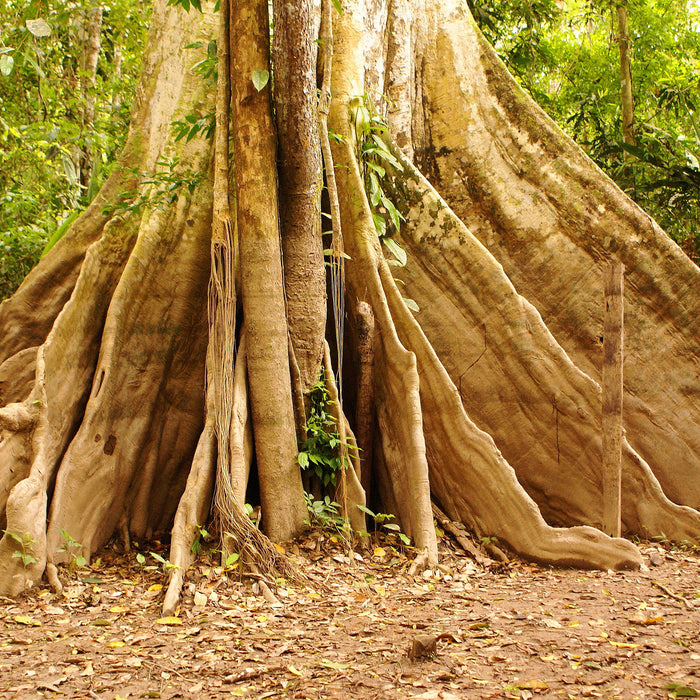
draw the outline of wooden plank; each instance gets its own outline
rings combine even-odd
[[[604,270],[604,287],[605,305],[602,378],[602,428],[603,474],[602,484],[603,502],[603,531],[610,536],[619,537],[621,533],[621,458],[623,391],[623,357],[624,313],[623,308],[624,266],[621,262],[613,261]]]

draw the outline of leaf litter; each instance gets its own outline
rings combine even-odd
[[[188,575],[181,607],[175,616],[162,618],[163,572],[138,562],[135,554],[108,549],[92,566],[69,573],[61,596],[43,588],[17,600],[0,597],[0,698],[202,698],[235,697],[452,699],[463,698],[657,698],[696,697],[700,687],[700,557],[695,549],[673,549],[649,542],[641,546],[648,566],[636,573],[548,569],[516,560],[496,563],[473,541],[464,554],[464,534],[460,546],[446,535],[440,541],[441,567],[409,575],[412,553],[379,540],[354,553],[328,532],[314,531],[286,548],[287,553],[309,580],[301,586],[281,579],[275,582],[273,603],[265,599],[258,583],[220,567],[213,553],[201,555]],[[151,542],[147,551],[158,547],[165,556],[165,547]]]

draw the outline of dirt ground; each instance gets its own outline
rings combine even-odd
[[[0,599],[0,698],[220,698],[426,698],[658,698],[695,696],[700,684],[700,556],[696,549],[670,549],[654,543],[642,544],[647,570],[622,573],[550,569],[519,562],[479,565],[445,538],[441,542],[442,569],[428,570],[414,577],[407,574],[410,557],[384,544],[366,550],[351,563],[348,551],[325,533],[314,532],[287,550],[311,581],[305,587],[278,580],[276,604],[266,601],[253,582],[215,567],[213,555],[201,556],[189,578],[178,617],[161,619],[163,573],[148,551],[167,552],[156,544],[144,549],[146,563],[138,563],[136,553],[122,554],[109,550],[89,568],[73,571],[61,596],[43,588],[20,600]]]

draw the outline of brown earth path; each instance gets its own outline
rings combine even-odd
[[[658,698],[691,696],[700,689],[700,554],[694,549],[669,549],[656,544],[643,544],[646,571],[617,573],[546,569],[520,562],[483,566],[457,553],[445,538],[440,544],[444,568],[409,577],[407,557],[383,542],[350,565],[349,552],[326,534],[315,532],[289,549],[311,581],[307,587],[278,583],[276,605],[255,592],[255,584],[224,573],[202,556],[188,585],[178,619],[160,620],[162,571],[138,563],[135,554],[106,553],[91,569],[77,569],[61,596],[44,589],[20,600],[0,599],[0,698],[266,698],[426,698]],[[408,658],[417,635],[451,634],[453,639],[439,639],[435,656]]]

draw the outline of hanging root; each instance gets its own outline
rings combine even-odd
[[[353,531],[357,532],[366,531],[365,515],[357,506],[366,506],[365,494],[358,476],[359,467],[359,456],[356,441],[340,403],[337,386],[333,377],[329,345],[325,343],[323,364],[330,401],[331,412],[338,428],[340,439],[341,463],[341,480],[338,490],[342,515],[349,523]]]

